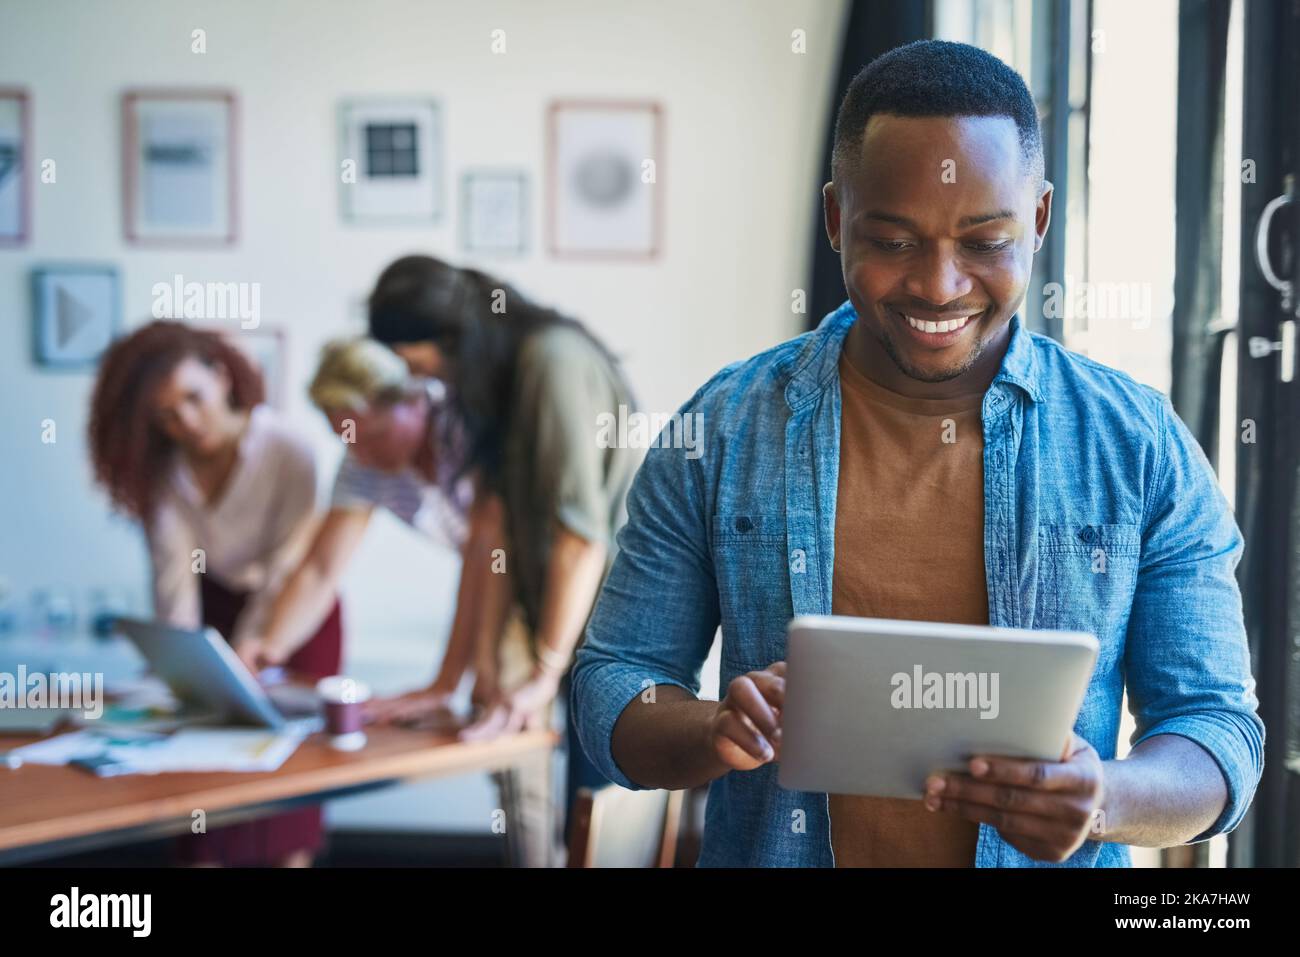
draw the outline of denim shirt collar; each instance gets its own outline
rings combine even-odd
[[[792,410],[797,410],[825,391],[836,379],[838,362],[843,342],[858,315],[847,299],[840,307],[826,316],[789,363],[785,399]],[[1042,390],[1033,343],[1018,311],[1010,321],[1010,340],[1000,368],[989,389],[1003,382],[1015,386],[1035,402],[1042,401]]]

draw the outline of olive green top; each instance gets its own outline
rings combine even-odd
[[[619,429],[609,429],[609,421],[630,414],[634,406],[630,390],[617,368],[587,336],[573,327],[556,326],[532,334],[521,344],[516,363],[509,432],[505,440],[502,482],[509,540],[508,566],[530,633],[538,628],[550,551],[558,525],[584,538],[607,545],[606,573],[616,553],[615,534],[626,520],[625,501],[629,485],[641,459],[642,449],[617,447]]]

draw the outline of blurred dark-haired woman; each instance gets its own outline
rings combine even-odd
[[[410,256],[395,261],[380,275],[369,301],[370,334],[399,353],[414,373],[446,381],[470,436],[470,462],[486,489],[503,502],[510,590],[530,633],[534,665],[527,679],[510,687],[492,687],[493,674],[477,674],[481,698],[491,703],[466,736],[489,736],[530,726],[548,712],[557,695],[567,702],[568,670],[616,547],[615,533],[626,519],[625,497],[640,457],[637,450],[602,440],[602,425],[632,410],[634,399],[614,355],[579,322],[529,300],[507,284],[475,270],[458,268],[428,256]],[[568,721],[567,815],[578,787],[598,787],[606,782],[584,753]]]
[[[103,358],[91,401],[89,447],[97,479],[106,489],[115,505],[142,522],[149,548],[156,619],[181,628],[215,627],[231,644],[258,631],[285,575],[294,567],[313,530],[316,499],[316,468],[309,448],[265,404],[262,378],[243,353],[218,333],[159,320],[116,342]],[[181,838],[177,853],[191,864],[307,866],[321,845],[321,809],[313,807]],[[342,637],[337,603],[315,634],[285,665],[291,674],[316,679],[339,672]]]

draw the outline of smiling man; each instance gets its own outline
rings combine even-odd
[[[1207,839],[1240,823],[1262,773],[1263,740],[1234,572],[1242,539],[1205,457],[1162,394],[1025,330],[1018,313],[1052,210],[1034,104],[1020,76],[991,55],[966,45],[925,40],[873,60],[852,82],[837,115],[831,182],[824,187],[826,234],[841,257],[848,300],[811,332],[717,373],[681,409],[704,417],[704,454],[690,460],[669,440],[652,448],[631,490],[621,549],[594,610],[574,674],[573,702],[584,747],[609,778],[627,787],[683,788],[710,782],[701,865],[977,866],[1128,865],[1128,845],[1165,846]],[[978,755],[964,772],[932,776],[923,802],[785,791],[777,785],[787,623],[793,615],[825,613],[1092,632],[1101,650],[1069,747],[1058,763]],[[720,623],[723,701],[698,701],[700,669]],[[1114,760],[1125,688],[1138,726],[1129,756]]]

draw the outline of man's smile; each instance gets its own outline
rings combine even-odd
[[[927,314],[921,311],[903,311],[886,305],[885,310],[900,325],[906,329],[908,335],[913,341],[931,348],[945,348],[968,336],[989,310],[944,314]]]

